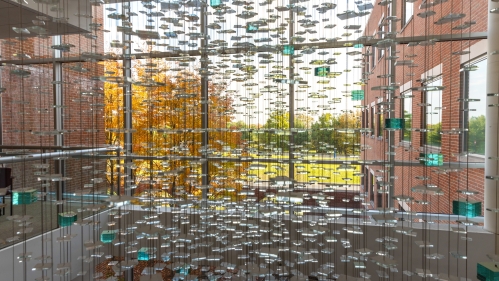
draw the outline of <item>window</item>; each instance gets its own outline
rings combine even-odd
[[[366,128],[367,120],[366,120],[367,118],[366,117],[368,113],[368,112],[367,108],[366,110],[362,110],[362,128]]]
[[[404,118],[405,122],[405,124],[402,136],[402,140],[410,142],[411,141],[411,137],[412,119],[412,93],[410,90],[402,93],[401,96],[402,101],[401,102],[401,118]]]
[[[373,45],[371,51],[372,51],[371,54],[372,58],[371,56],[371,70],[375,68],[377,61],[377,56],[376,58],[377,52],[375,45]],[[373,35],[373,38],[375,38],[376,34],[376,30]]]
[[[487,63],[486,56],[466,64],[463,65],[461,77],[462,77],[462,101],[461,105],[462,111],[463,128],[468,129],[468,131],[463,134],[462,145],[463,151],[467,151],[472,154],[485,155],[485,115],[486,105],[484,97],[484,93],[486,93],[486,73]]]
[[[371,122],[370,123],[373,136],[375,133],[375,121],[374,117],[375,115],[375,111],[374,107],[375,109],[374,105],[372,108],[371,106],[370,117]]]
[[[365,58],[365,68],[366,76],[367,78],[367,72],[368,74],[371,70],[372,69],[370,63],[371,57],[370,52],[370,48],[367,48],[367,50]]]
[[[425,119],[425,128],[427,129],[426,138],[426,145],[433,146],[441,146],[442,115],[442,80],[441,76],[440,76],[432,80],[427,81],[424,85],[428,89],[424,93],[426,106]]]
[[[414,3],[412,2],[403,1],[403,12],[402,23],[402,27],[406,26],[409,21],[410,21],[414,14]]]
[[[384,39],[386,34],[385,28],[387,24],[387,23],[383,17],[379,24],[378,29],[378,38],[380,39]],[[377,59],[379,60],[384,56],[384,52],[385,52],[384,48],[378,48],[378,54]]]
[[[377,121],[378,125],[377,128],[377,132],[376,136],[379,137],[383,136],[384,124],[384,112],[383,107],[381,104],[378,109],[377,116]]]

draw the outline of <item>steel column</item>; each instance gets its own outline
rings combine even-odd
[[[392,197],[394,196],[395,190],[395,165],[390,165],[389,170],[388,177],[390,177],[386,180],[390,183],[389,187],[389,191],[387,201],[385,206],[389,208],[395,207],[395,202]],[[395,131],[389,129],[388,134],[388,139],[389,163],[395,163]],[[389,102],[389,106],[388,118],[396,118],[395,111],[395,101],[394,97],[396,92],[390,89],[387,93],[387,101]],[[396,73],[395,60],[390,60],[389,71],[390,76],[389,80],[391,85],[396,85]],[[397,14],[397,1],[392,1],[391,6],[391,16],[396,18]],[[397,34],[397,21],[392,21],[390,27],[390,32],[393,34]],[[391,56],[396,56],[396,45],[394,44],[390,47],[388,55]]]
[[[53,88],[54,119],[54,130],[61,132],[64,128],[63,119],[63,110],[62,106],[64,105],[63,96],[62,80],[63,80],[62,66],[62,62],[56,60],[53,64],[53,81],[56,81],[60,83],[54,83]],[[65,160],[60,159],[55,161],[55,173],[64,176],[66,175]],[[56,196],[57,200],[62,200],[66,185],[64,181],[58,181],[56,184]],[[54,146],[64,146],[64,141],[63,135],[64,134],[60,133],[54,136]],[[60,45],[62,41],[60,35],[56,36],[53,36],[52,39],[54,45]],[[57,59],[62,57],[62,52],[59,50],[53,50],[53,57]],[[57,213],[60,213],[64,212],[64,208],[63,204],[57,204]]]
[[[209,134],[207,129],[209,128],[209,118],[208,103],[209,97],[208,76],[202,74],[201,77],[201,126],[203,130],[202,135],[202,144],[201,144],[204,149],[202,149],[202,158],[205,159],[209,156],[207,150],[209,143]],[[201,42],[201,47],[203,50],[207,50],[208,39],[207,16],[207,10],[208,4],[203,3],[201,9],[201,31],[203,35]],[[202,181],[202,185],[209,185],[209,161],[203,161],[201,165],[202,174],[201,177]],[[206,51],[202,52],[201,59],[201,69],[207,70],[208,64],[209,59]],[[207,190],[203,188],[202,193],[202,199],[207,201]]]
[[[484,216],[484,228],[489,231],[495,234],[495,254],[499,254],[499,181],[499,128],[498,124],[499,116],[499,84],[497,78],[499,75],[499,56],[492,53],[498,50],[499,42],[499,14],[489,12],[488,21],[488,35],[487,82],[487,90],[486,101],[487,105],[486,110],[485,150],[485,173],[484,198],[484,205],[485,209]],[[493,9],[499,9],[499,2],[493,0],[489,0],[488,12]]]
[[[132,84],[125,82],[123,86],[123,116],[125,133],[124,134],[124,152],[125,156],[124,165],[125,180],[124,185],[125,194],[132,195],[132,190],[128,188],[133,178],[131,166],[133,160],[129,157],[132,153],[132,145],[133,139],[131,129],[133,128],[132,119],[132,112],[133,108],[132,103]],[[131,67],[132,67],[131,44],[131,36],[123,31],[122,40],[123,44],[127,47],[123,49],[123,76],[130,79],[132,75]],[[118,170],[117,190],[117,194],[121,195],[121,169]],[[119,160],[117,164],[122,164]],[[131,5],[128,1],[128,7]]]

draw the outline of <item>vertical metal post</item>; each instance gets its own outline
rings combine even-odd
[[[201,120],[201,126],[203,130],[202,135],[202,144],[201,144],[204,149],[202,149],[202,157],[206,160],[208,155],[207,150],[209,142],[208,130],[209,126],[208,98],[208,76],[201,74]],[[204,2],[201,7],[201,31],[203,36],[201,40],[201,69],[205,71],[208,69],[208,62],[207,45],[208,41],[207,14],[207,10],[208,4]],[[202,165],[202,185],[205,186],[209,184],[209,165],[208,161],[203,161],[201,165]],[[203,188],[202,193],[202,198],[205,202],[207,199],[208,190]]]
[[[485,171],[484,200],[485,213],[484,214],[484,228],[489,231],[495,234],[495,254],[499,254],[499,180],[499,127],[498,123],[499,115],[499,84],[497,80],[499,76],[499,56],[491,54],[499,47],[499,14],[489,12],[488,21],[488,38],[487,42],[488,46],[487,76],[486,117],[485,144]],[[493,0],[489,0],[488,11],[495,9],[499,9],[499,2],[494,2]]]
[[[395,131],[389,129],[388,134],[388,139],[389,163],[391,163],[389,170],[389,191],[387,200],[386,207],[390,208],[395,207],[393,198],[395,191],[395,165],[392,164],[395,162],[395,146],[396,142],[395,137]],[[394,97],[395,91],[393,90],[387,90],[388,98],[388,106],[389,110],[388,114],[388,118],[395,118],[395,101]],[[395,60],[390,60],[389,73],[389,79],[391,87],[396,85],[396,73]],[[397,14],[397,1],[392,1],[391,6],[391,16],[396,18]],[[397,21],[392,21],[391,24],[390,29],[392,36],[396,36],[397,32]],[[393,43],[387,55],[392,56],[396,55],[396,47]]]
[[[56,81],[53,86],[53,93],[54,115],[54,130],[61,132],[64,128],[63,119],[63,100],[62,75],[62,63],[56,60],[53,64],[53,81]],[[55,173],[64,176],[66,175],[65,166],[65,160],[60,159],[55,161]],[[56,196],[57,200],[62,200],[65,189],[65,181],[57,181],[56,184]],[[54,146],[63,146],[64,144],[63,134],[60,133],[55,135],[54,140]],[[60,35],[51,37],[54,45],[60,45],[62,41]],[[53,58],[61,58],[62,55],[60,50],[53,50]],[[62,214],[63,210],[63,204],[57,204],[57,212]]]
[[[292,82],[289,86],[289,127],[290,132],[289,137],[289,160],[288,177],[293,180],[290,187],[294,188],[294,178],[295,172],[293,159],[294,157],[293,151],[294,145],[294,136],[290,129],[295,128],[295,114],[294,103],[295,97],[294,99],[295,88]],[[294,34],[294,12],[290,9],[289,16],[289,35],[290,41]],[[294,70],[293,55],[289,55],[289,79],[292,80],[294,79]],[[294,42],[289,42],[292,44]]]
[[[134,278],[133,277],[134,269],[132,268],[130,269],[128,269],[125,271],[124,272],[125,281],[133,281]]]
[[[132,142],[133,140],[131,131],[133,126],[132,123],[132,85],[126,81],[123,85],[123,116],[125,133],[124,134],[124,142],[125,166],[124,170],[125,174],[125,182],[124,184],[125,194],[132,195],[132,192],[129,188],[129,180],[132,180],[132,170],[130,167],[133,160],[129,157],[132,153]],[[132,77],[131,66],[131,35],[123,31],[122,36],[123,44],[127,47],[123,49],[123,76],[130,79]],[[121,177],[121,173],[118,171],[118,184],[117,191],[118,195],[121,195],[120,187]],[[122,7],[128,6],[126,7],[130,7],[130,2],[125,2]],[[120,159],[117,164],[120,164]]]

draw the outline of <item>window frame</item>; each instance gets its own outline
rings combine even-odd
[[[376,32],[378,39],[384,39],[386,34],[385,28],[386,26],[384,25],[385,17],[383,14],[378,24],[378,27]],[[378,62],[383,58],[385,54],[385,50],[382,48],[378,48],[380,49],[377,49],[378,54],[377,55],[377,60]]]
[[[383,105],[378,105],[377,103],[378,110],[379,112],[375,115],[377,115],[376,117],[377,121],[376,132],[375,134],[377,138],[383,137],[384,125],[385,116],[384,115],[384,109]]]
[[[373,137],[376,133],[375,114],[375,106],[371,106],[370,115],[370,117],[371,123],[370,123],[372,131],[372,133]]]
[[[402,13],[402,21],[401,19],[402,27],[401,25],[402,30],[405,29],[405,28],[414,17],[414,6],[415,2],[413,2],[401,1],[403,2]],[[408,15],[408,11],[407,7],[410,5],[412,5],[412,12],[409,17]]]
[[[470,97],[470,86],[471,76],[470,78],[471,71],[464,68],[468,66],[476,65],[488,59],[487,53],[478,56],[466,62],[461,64],[460,83],[460,98],[465,99]],[[461,101],[460,106],[461,115],[460,113],[460,120],[461,128],[463,131],[459,140],[460,141],[459,145],[461,152],[465,152],[469,153],[469,138],[470,140],[469,121],[470,115],[469,111],[465,110],[465,103]],[[475,153],[471,153],[471,155],[481,158],[485,158],[485,155]],[[485,99],[481,97],[480,102],[485,103]],[[470,105],[468,104],[467,108],[470,108]]]
[[[429,132],[425,130],[424,136],[421,140],[421,146],[429,148],[434,148],[440,150],[442,146],[441,141],[442,139],[440,134],[440,146],[433,145],[428,143]],[[421,127],[428,130],[428,106],[422,106],[422,116],[421,120],[422,122]],[[421,86],[426,86],[437,81],[441,81],[441,85],[443,86],[443,74],[438,75],[433,77],[425,81],[422,81]],[[422,103],[426,104],[429,103],[428,99],[428,95],[429,91],[423,91],[421,97],[422,99]],[[443,119],[442,112],[443,90],[442,91],[440,102],[441,102],[440,107],[440,122],[441,124]]]
[[[410,112],[412,117],[411,118],[411,128],[413,127],[412,122],[414,119],[412,115],[413,115],[413,100],[412,89],[409,88],[404,91],[400,93],[401,106],[400,107],[400,118],[404,119],[404,128],[401,132],[400,136],[400,140],[401,142],[412,143],[412,132],[406,125],[405,113],[406,105],[406,99],[410,99]],[[409,131],[409,138],[407,141],[405,138],[405,132]],[[403,97],[403,96],[408,94],[411,96],[409,97]]]

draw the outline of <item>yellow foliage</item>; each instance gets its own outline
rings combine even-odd
[[[138,187],[137,192],[153,189],[163,190],[165,196],[184,196],[189,193],[200,197],[202,192],[195,187],[201,182],[201,164],[197,161],[188,161],[180,157],[192,157],[200,159],[203,155],[201,149],[203,131],[202,126],[202,103],[208,103],[208,128],[221,130],[209,130],[209,148],[214,151],[221,151],[228,148],[233,149],[241,144],[241,133],[225,130],[233,119],[232,97],[224,93],[224,87],[210,83],[208,87],[209,96],[207,102],[201,99],[201,77],[195,73],[186,70],[178,71],[170,71],[167,62],[158,60],[136,61],[133,68],[132,108],[124,109],[123,83],[105,82],[105,119],[107,143],[124,147],[124,120],[125,110],[130,110],[132,114],[133,139],[132,146],[133,155],[138,156],[134,163],[133,177]],[[227,196],[226,187],[240,189],[240,185],[234,181],[243,171],[246,165],[237,166],[232,163],[209,163],[209,178],[212,189],[208,192],[216,197]],[[110,76],[122,77],[123,69],[119,62],[105,62],[105,70]],[[115,183],[118,179],[111,177],[110,169],[123,169],[123,166],[109,161],[108,170],[108,183]],[[155,158],[140,160],[140,156]]]

